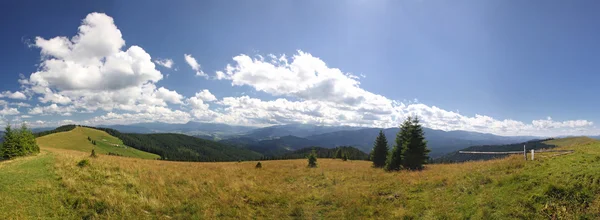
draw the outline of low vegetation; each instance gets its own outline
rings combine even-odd
[[[177,219],[288,219],[292,218],[305,219],[324,218],[341,219],[396,219],[400,218],[441,219],[600,219],[600,142],[586,138],[569,138],[545,142],[560,148],[575,150],[575,153],[561,156],[541,155],[534,161],[524,161],[520,155],[495,160],[454,164],[433,164],[420,171],[385,172],[381,169],[374,169],[370,161],[344,161],[319,158],[317,168],[306,168],[307,160],[262,161],[262,169],[255,169],[255,162],[191,163],[102,156],[91,159],[88,152],[46,148],[49,152],[33,157],[27,157],[0,163],[0,198],[7,198],[8,205],[0,206],[0,219],[47,216],[64,219],[101,218],[146,219],[150,218]],[[90,161],[84,168],[76,165],[83,159]]]

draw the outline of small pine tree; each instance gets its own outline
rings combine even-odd
[[[91,138],[89,136],[87,137],[88,141],[91,141]]]
[[[313,149],[311,153],[308,157],[308,167],[312,168],[317,167],[317,156],[315,150]]]
[[[347,161],[349,158],[347,153],[343,153],[342,159],[343,161]]]
[[[371,158],[370,158],[373,163],[373,167],[379,168],[384,167],[385,167],[387,156],[389,150],[387,144],[388,146],[387,140],[384,133],[383,134],[383,130],[380,130],[379,134],[374,143],[374,146],[371,152]]]
[[[93,145],[96,145],[96,141],[94,139],[92,142]]]
[[[262,168],[262,165],[260,161],[256,164],[255,168],[260,169],[258,168]]]
[[[404,168],[411,170],[418,170],[422,169],[424,164],[426,164],[429,159],[428,153],[431,151],[427,147],[427,143],[424,136],[424,132],[422,127],[419,123],[418,117],[415,117],[411,122],[410,136],[406,142],[406,147],[404,153],[404,159],[403,164]]]
[[[385,168],[386,171],[397,171],[401,169],[403,164],[404,154],[407,142],[410,138],[411,135],[412,121],[411,117],[408,117],[402,124],[400,127],[400,131],[397,133],[394,146],[390,154],[387,156]]]
[[[96,158],[97,156],[96,151],[95,153],[95,149],[93,149],[91,153],[90,157]]]

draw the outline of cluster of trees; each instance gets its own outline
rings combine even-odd
[[[382,130],[375,141],[373,149],[371,153],[371,159],[373,162],[373,166],[377,168],[383,168],[387,171],[397,171],[402,169],[413,170],[419,170],[423,168],[423,165],[427,163],[429,159],[428,155],[430,151],[427,147],[427,143],[424,136],[423,127],[420,125],[417,117],[414,118],[408,117],[402,124],[399,131],[396,136],[394,147],[389,151],[387,140]]]
[[[345,155],[347,160],[369,160],[369,155],[363,152],[356,148],[349,146],[341,146],[334,148],[312,147],[303,148],[295,151],[274,156],[265,156],[260,159],[263,160],[276,160],[299,159],[303,159],[308,157],[314,149],[314,152],[318,158],[336,158],[343,159]]]
[[[87,137],[88,141],[89,141],[94,145],[96,145],[96,141],[91,139],[89,136]]]
[[[36,142],[34,134],[30,131],[24,123],[19,130],[13,130],[10,124],[5,127],[4,140],[0,146],[0,158],[10,159],[15,157],[22,156],[30,155],[39,153],[40,149]]]

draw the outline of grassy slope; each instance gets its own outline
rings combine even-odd
[[[347,161],[319,159],[319,167],[314,169],[306,168],[306,160],[264,161],[262,169],[254,169],[254,162],[198,163],[172,162],[105,156],[90,160],[88,153],[58,149],[49,149],[56,155],[55,172],[61,178],[61,186],[70,192],[66,203],[79,216],[106,218],[168,218],[181,219],[200,218],[251,219],[255,218],[280,219],[299,218],[392,219],[404,217],[423,219],[546,219],[554,216],[569,219],[585,218],[600,219],[600,142],[585,138],[570,138],[552,141],[563,149],[575,149],[576,153],[554,157],[547,153],[536,155],[537,161],[523,161],[522,155],[497,160],[443,165],[429,165],[425,171],[389,173],[372,168],[368,161]],[[91,166],[82,168],[75,164],[85,158],[89,159]]]
[[[100,154],[106,154],[109,152],[116,153],[124,156],[148,159],[155,159],[161,157],[158,155],[142,151],[129,147],[124,146],[121,140],[106,133],[106,132],[94,129],[82,127],[77,127],[70,131],[52,134],[37,138],[37,143],[42,147],[66,149],[86,152],[90,153],[92,149],[96,149],[96,152]],[[94,146],[87,138],[88,136],[93,140],[95,140],[97,145]],[[114,146],[114,144],[118,144],[118,146]]]
[[[52,171],[54,164],[54,157],[44,150],[40,155],[36,156],[15,159],[10,161],[5,161],[0,163],[0,219],[21,219],[34,218],[38,219],[45,218],[60,219],[77,217],[72,210],[66,207],[61,202],[67,193],[66,189],[61,187],[59,179]]]

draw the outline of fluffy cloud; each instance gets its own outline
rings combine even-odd
[[[5,106],[6,107],[3,107],[0,111],[0,116],[17,115],[21,113],[17,110],[19,109],[14,108],[10,108]]]
[[[155,93],[157,98],[161,99],[174,104],[180,104],[184,103],[182,102],[183,96],[179,94],[175,91],[173,91],[163,88],[165,87],[160,87]]]
[[[154,62],[159,65],[164,67],[167,68],[171,69],[172,68],[174,63],[172,59],[156,59]]]
[[[116,27],[112,18],[102,13],[90,13],[82,22],[77,35],[70,38],[62,36],[46,39],[37,36],[34,46],[40,49],[41,59],[39,70],[31,74],[29,78],[21,77],[19,82],[25,89],[25,94],[36,95],[41,103],[50,103],[50,106],[31,108],[29,114],[56,114],[67,115],[78,110],[85,112],[122,110],[137,112],[146,112],[156,107],[165,107],[168,103],[183,104],[183,96],[176,92],[163,87],[157,88],[155,84],[164,77],[157,69],[150,55],[143,48],[134,45],[124,49],[125,41],[122,37],[121,31]],[[167,67],[173,64],[172,60],[156,60],[156,62]]]
[[[19,102],[17,103],[10,103],[10,105],[13,105],[19,107],[31,107],[31,105],[27,103]]]
[[[217,99],[209,90],[205,89],[195,94],[195,97],[204,101],[208,101],[208,102],[217,100]]]
[[[33,115],[57,115],[68,116],[73,115],[71,114],[77,110],[72,106],[60,106],[56,104],[52,104],[48,106],[42,106],[44,107],[37,106],[29,110],[28,114]]]
[[[200,76],[207,77],[209,76],[203,72],[200,65],[196,60],[196,59],[189,54],[184,54],[184,57],[187,64],[195,71],[196,71],[196,76]]]
[[[133,123],[154,122],[177,123],[185,123],[191,120],[189,113],[178,110],[174,111],[168,108],[162,107],[150,107],[147,111],[140,113],[118,113],[110,112],[104,115],[92,118],[88,120],[82,121],[83,124],[95,125],[118,124],[129,124]]]
[[[3,91],[5,92],[0,93],[0,98],[5,98],[16,99],[20,99],[22,100],[27,99],[26,95],[24,93],[17,91],[13,93],[14,92],[7,91]]]
[[[217,79],[227,79],[232,81],[232,85],[239,86],[247,85],[252,87],[258,91],[262,91],[277,96],[281,95],[300,98],[306,100],[315,100],[331,102],[338,104],[349,105],[358,105],[362,104],[373,105],[389,105],[390,101],[383,96],[377,95],[360,88],[360,83],[355,76],[349,73],[344,73],[340,70],[336,68],[330,68],[320,59],[312,56],[311,54],[300,51],[289,60],[285,55],[278,58],[272,55],[269,56],[271,60],[266,60],[261,56],[254,59],[247,55],[240,55],[233,58],[236,64],[227,66],[224,73],[221,71],[217,73]]]

